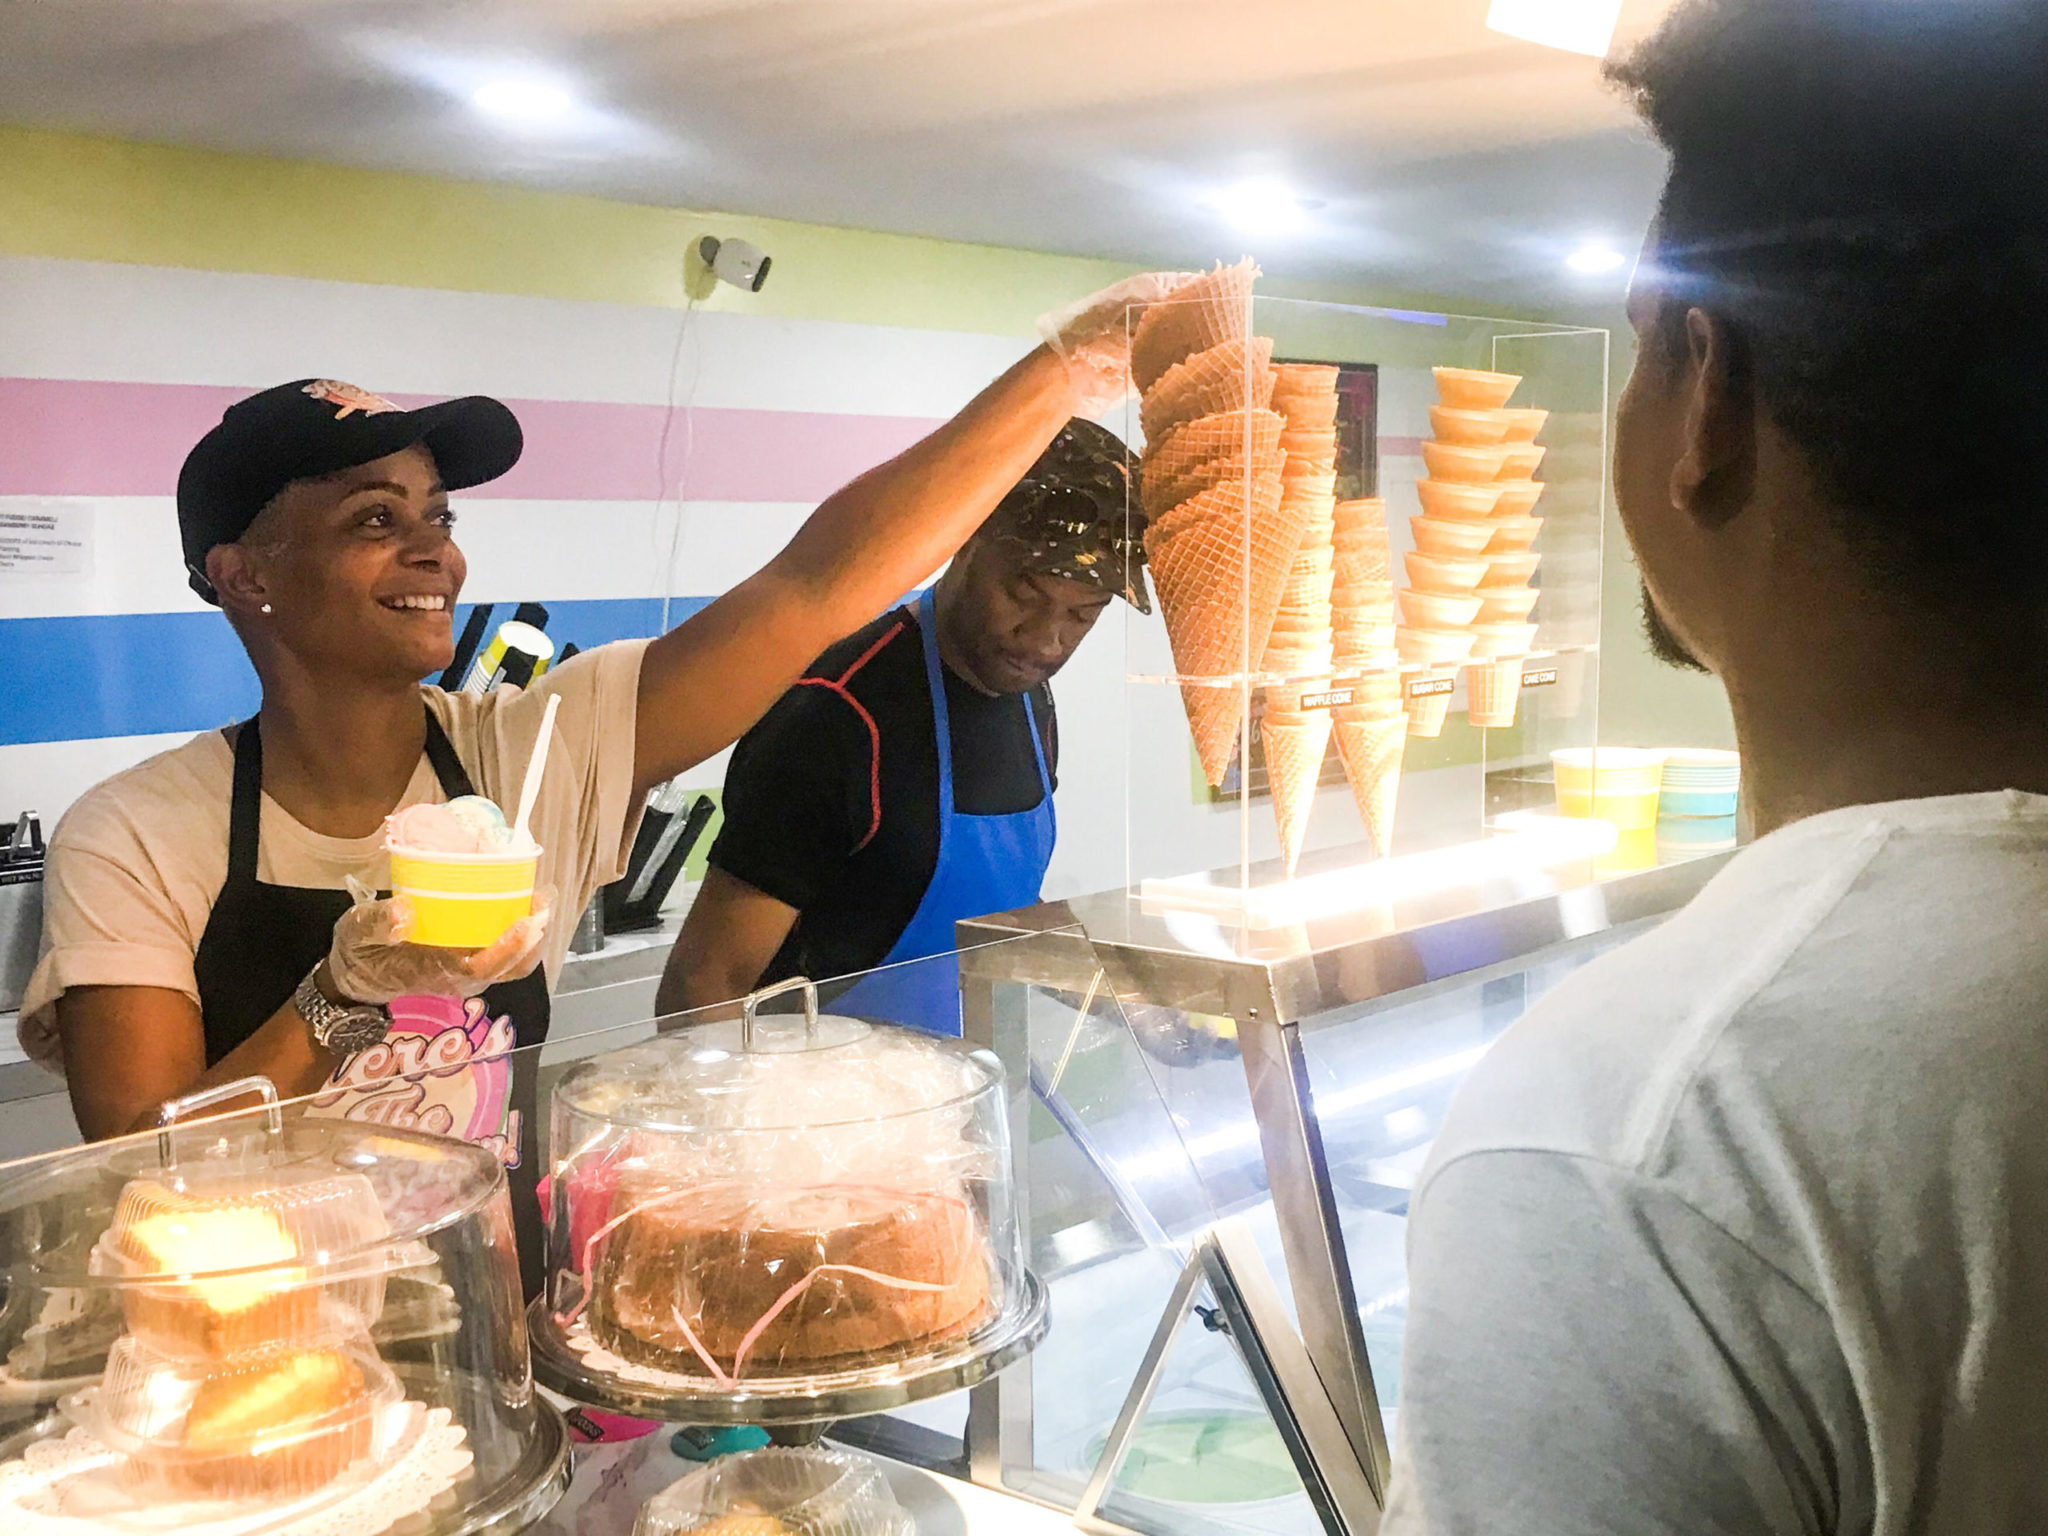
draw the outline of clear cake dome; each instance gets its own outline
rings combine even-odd
[[[540,1371],[550,1385],[605,1405],[715,1414],[722,1395],[736,1417],[770,1414],[775,1399],[814,1399],[873,1388],[904,1394],[919,1375],[983,1357],[994,1340],[1014,1344],[1040,1300],[1023,1268],[1014,1213],[1004,1074],[992,1055],[909,1030],[816,1013],[757,1015],[689,1026],[571,1068],[552,1091],[548,1298],[535,1332]]]
[[[302,1103],[281,1107],[270,1105],[10,1165],[0,1179],[0,1358],[0,1523],[16,1513],[78,1522],[76,1529],[230,1529],[242,1533],[403,1528],[452,1535],[517,1527],[537,1517],[565,1483],[566,1430],[532,1388],[505,1170],[488,1150],[428,1134],[322,1116]],[[250,1079],[225,1091],[270,1091]]]

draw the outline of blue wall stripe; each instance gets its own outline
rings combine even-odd
[[[240,645],[221,614],[210,612],[136,614],[0,620],[0,745],[205,730],[248,716],[258,704],[258,685]],[[617,639],[656,634],[662,621],[660,598],[548,602],[549,632],[559,645],[572,642],[585,649]],[[677,597],[670,604],[669,623],[678,624],[712,601],[708,596]],[[469,609],[464,605],[454,621],[458,633]],[[498,609],[508,619],[513,604]]]

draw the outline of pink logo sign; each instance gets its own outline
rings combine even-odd
[[[384,1042],[349,1058],[337,1068],[325,1090],[310,1103],[311,1111],[355,1122],[424,1131],[490,1147],[508,1168],[519,1164],[519,1116],[509,1108],[511,1063],[506,1055],[516,1044],[510,1016],[487,1017],[483,1000],[421,995],[398,998],[391,1003],[392,1027]]]

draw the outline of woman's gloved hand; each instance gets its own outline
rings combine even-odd
[[[361,1003],[385,1003],[406,995],[475,996],[495,984],[525,976],[538,964],[555,896],[552,886],[536,889],[532,914],[514,923],[494,944],[476,951],[407,943],[412,921],[411,905],[404,896],[380,899],[351,879],[355,903],[335,925],[327,963],[335,993]]]
[[[1086,418],[1098,417],[1131,395],[1130,341],[1135,322],[1133,311],[1163,299],[1199,274],[1175,272],[1150,272],[1115,283],[1068,307],[1047,313],[1036,322],[1040,337],[1065,365],[1076,398],[1073,415]]]

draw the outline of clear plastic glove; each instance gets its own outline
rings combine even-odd
[[[382,900],[353,880],[349,883],[356,904],[336,923],[327,962],[334,989],[343,997],[362,1003],[387,1003],[397,997],[411,995],[471,997],[500,982],[524,977],[538,964],[556,892],[549,885],[536,889],[532,914],[514,923],[494,944],[476,951],[406,943],[412,920],[410,903],[402,896]]]
[[[1177,272],[1148,272],[1113,284],[1072,305],[1039,317],[1037,329],[1046,346],[1064,362],[1076,399],[1073,415],[1095,418],[1125,401],[1131,395],[1130,340],[1136,318],[1130,313],[1165,298],[1200,274]]]

